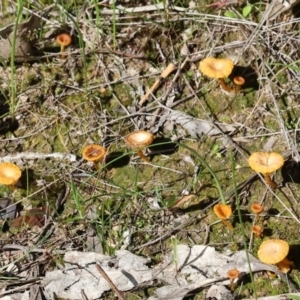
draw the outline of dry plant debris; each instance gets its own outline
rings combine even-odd
[[[248,263],[245,251],[238,251],[229,256],[224,254],[219,253],[212,247],[204,245],[197,245],[190,247],[186,245],[178,245],[176,249],[164,256],[162,263],[151,268],[148,267],[149,260],[145,258],[133,254],[125,250],[119,250],[115,252],[116,256],[112,258],[98,253],[71,252],[67,252],[64,256],[65,267],[61,270],[47,272],[45,277],[42,282],[47,297],[51,297],[54,292],[60,297],[72,300],[77,300],[79,294],[83,291],[87,298],[92,300],[97,299],[102,296],[104,292],[110,290],[110,287],[103,276],[99,275],[96,266],[96,262],[101,265],[107,275],[117,288],[122,291],[127,291],[140,286],[146,283],[150,285],[156,280],[161,280],[166,284],[156,290],[157,297],[150,297],[151,300],[158,299],[174,299],[174,292],[176,289],[176,299],[182,299],[190,292],[203,286],[208,286],[217,282],[223,285],[230,286],[231,282],[226,273],[235,268],[239,270],[240,274],[239,280],[248,274],[250,269],[254,272],[265,270],[269,270],[275,272],[284,278],[284,274],[277,269],[262,263],[250,254]],[[201,273],[196,271],[201,269]]]
[[[203,0],[199,2],[180,0],[158,2],[153,0],[96,2],[86,1],[22,1],[23,7],[16,5],[21,2],[5,0],[0,3],[0,34],[0,162],[16,164],[23,172],[15,186],[0,186],[1,235],[0,240],[0,294],[3,299],[51,299],[53,292],[69,299],[74,288],[78,287],[73,297],[88,299],[101,295],[109,300],[117,294],[119,298],[170,299],[188,297],[195,300],[211,297],[233,299],[261,298],[297,292],[300,277],[299,238],[300,211],[299,198],[300,169],[299,134],[300,29],[298,1]],[[255,258],[261,243],[272,239],[284,240],[291,246],[283,268],[288,273],[283,276],[275,267],[264,265]],[[282,154],[280,169],[267,175],[267,182],[262,179],[263,171],[253,172],[247,163],[251,153],[264,152]],[[229,61],[231,70],[226,72],[222,87],[227,85],[235,92],[226,95],[218,87],[219,80],[205,76],[198,64],[209,57]],[[107,151],[96,168],[81,155],[84,145],[101,145]],[[123,139],[133,132],[148,132],[151,136],[151,142],[130,150]],[[213,212],[213,207],[221,202],[231,207],[230,230],[224,227]],[[62,34],[72,36],[72,42],[62,53],[56,38]],[[64,271],[69,275],[68,289],[58,292],[64,281],[54,284]],[[231,284],[225,272],[237,268],[242,275]],[[249,209],[254,202],[264,206],[263,214],[252,213]],[[85,286],[77,274],[86,274],[87,270],[91,271]],[[273,270],[280,276],[271,280],[263,270]],[[253,228],[264,230],[254,238]],[[252,275],[244,254],[249,254]],[[108,277],[104,281],[99,272],[100,268]],[[79,260],[89,256],[90,265]],[[137,281],[127,280],[130,273]],[[95,285],[87,290],[89,282]]]
[[[13,40],[15,40],[15,61],[28,61],[33,59],[33,48],[31,43],[29,39],[28,40],[28,35],[35,30],[42,28],[41,22],[41,18],[37,15],[32,15],[28,21],[18,24],[16,31],[15,28],[15,23],[9,25],[5,27],[0,30],[0,58],[5,60],[9,60],[12,50]]]

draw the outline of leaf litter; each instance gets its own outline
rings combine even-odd
[[[81,147],[83,142],[79,137],[84,135],[84,143],[97,141],[101,138],[103,142],[119,139],[118,137],[128,133],[129,128],[151,128],[154,133],[175,133],[175,140],[183,137],[197,140],[203,137],[217,140],[219,135],[226,134],[236,134],[245,139],[242,135],[251,132],[250,127],[258,121],[263,128],[268,127],[267,122],[269,118],[275,117],[266,106],[261,109],[265,112],[263,120],[259,111],[251,108],[249,116],[253,114],[254,118],[253,124],[246,124],[243,118],[248,120],[247,101],[242,107],[246,111],[238,110],[238,116],[232,115],[233,119],[227,118],[225,123],[218,121],[214,118],[203,119],[208,116],[200,110],[196,113],[189,114],[189,107],[176,101],[181,91],[179,76],[180,72],[175,74],[171,82],[163,74],[164,68],[154,68],[163,78],[156,78],[153,84],[142,82],[143,69],[148,70],[154,60],[142,61],[146,58],[147,47],[142,47],[137,51],[139,44],[139,31],[133,32],[128,31],[133,40],[126,38],[128,50],[120,51],[108,48],[97,51],[95,46],[100,47],[105,43],[100,39],[99,31],[85,23],[81,31],[88,34],[83,37],[89,51],[96,51],[99,65],[91,64],[93,70],[90,82],[95,84],[79,95],[92,105],[92,110],[100,112],[92,114],[88,125],[96,125],[92,131],[85,121],[84,102],[72,97],[78,91],[83,92],[82,77],[77,80],[78,76],[77,70],[83,68],[83,60],[78,56],[79,50],[72,48],[69,57],[64,61],[59,62],[59,73],[56,69],[56,61],[48,61],[48,69],[38,64],[33,65],[35,72],[33,81],[38,83],[35,87],[35,91],[25,92],[26,96],[20,92],[19,98],[22,109],[18,110],[21,125],[19,130],[15,131],[16,135],[3,141],[4,146],[17,145],[21,151],[26,150],[18,154],[5,155],[6,159],[20,162],[24,167],[33,166],[42,162],[42,173],[45,169],[48,176],[53,176],[58,169],[62,174],[60,179],[81,184],[81,179],[91,176],[85,165],[79,165],[75,154],[63,154],[64,150],[68,152]],[[162,286],[157,288],[154,296],[150,296],[149,299],[174,299],[175,294],[179,300],[201,287],[212,286],[207,293],[218,299],[232,298],[233,294],[228,287],[229,282],[224,271],[231,267],[241,270],[241,278],[249,273],[249,267],[244,250],[228,254],[223,254],[212,247],[207,245],[189,246],[179,244],[176,249],[176,256],[172,251],[161,257],[161,264],[149,266],[151,261],[125,250],[117,250],[115,258],[91,252],[81,252],[62,250],[61,254],[64,253],[64,265],[60,265],[55,271],[47,271],[43,279],[38,277],[39,272],[35,276],[37,283],[40,279],[49,299],[55,294],[70,299],[70,295],[83,299],[82,291],[92,299],[110,290],[111,286],[100,276],[94,264],[98,261],[119,290],[126,291],[145,286],[156,286],[156,280],[160,281]],[[45,225],[44,213],[41,219],[35,217],[31,219],[30,210],[34,216],[36,211],[43,208],[26,208],[21,222],[29,220],[26,228],[30,231],[21,236],[17,235],[17,240],[29,239],[29,247],[19,251],[33,258],[34,249],[43,254],[38,259],[42,259],[44,255],[52,256],[54,252],[43,249],[30,248],[32,241],[40,241],[50,227],[49,236],[54,232],[54,240],[58,239],[63,243],[67,234],[72,235],[68,227],[64,228],[53,226],[52,219],[47,217]],[[32,41],[30,35],[34,29],[42,29],[40,21],[34,14],[28,21],[18,25],[16,38],[18,43],[16,61],[24,62],[29,61],[34,54]],[[42,132],[41,121],[48,123],[43,129],[47,129],[51,125],[56,124],[58,129],[60,125],[62,129],[59,133],[59,139],[63,145],[63,149],[53,149],[52,141],[55,138],[53,132],[46,132],[44,140],[27,140],[28,131],[24,127],[32,127],[37,130],[29,133],[35,137],[37,133]],[[13,288],[20,283],[20,290],[25,290],[31,285],[36,285],[34,281],[20,279],[1,286],[3,290],[2,295],[11,299],[15,296],[19,299],[30,298],[34,291],[18,294]],[[1,37],[0,55],[5,59],[9,58],[11,51],[11,44],[10,40],[14,29],[14,23],[2,29],[0,33]],[[122,19],[122,14],[127,11],[133,12],[165,10],[164,4],[132,8],[125,8],[121,6],[114,10],[103,9],[103,14],[116,14],[117,20]],[[115,83],[125,83],[129,86],[130,96],[129,106],[123,104],[118,94],[114,90]],[[251,268],[254,273],[264,270],[271,270],[278,274],[285,281],[287,277],[273,267],[264,265],[249,254]],[[26,267],[12,263],[2,269],[10,275],[16,275],[27,276]],[[214,45],[213,53],[219,53],[226,49],[231,49],[233,44],[244,46],[243,50],[247,50],[247,42],[238,42]],[[194,55],[188,38],[197,33],[191,29],[185,39],[185,50],[180,46],[181,55]],[[67,130],[67,134],[63,133],[64,128],[59,122],[67,124],[70,120],[69,114],[73,116],[73,104],[79,112],[73,120],[73,128]],[[108,91],[114,96],[114,102],[109,99],[108,104],[117,103],[113,110],[116,115],[107,110],[106,98],[102,96]],[[96,179],[85,184],[84,195],[88,198],[94,191]],[[2,204],[5,211],[7,204],[12,205],[12,209],[4,212],[8,213],[8,218],[15,218],[16,205],[6,200]],[[175,6],[171,8],[177,12],[184,11],[188,14],[199,14],[193,5],[193,10]],[[47,78],[46,88],[42,91],[37,88],[47,73],[52,75],[56,71],[56,76]],[[73,232],[81,232],[91,228],[82,217],[80,225]],[[167,61],[159,43],[156,43],[158,61]],[[131,230],[124,230],[122,234],[126,243],[126,247],[130,247]],[[27,70],[33,69],[25,65],[18,69],[17,73],[22,68],[22,75],[15,80],[23,82]],[[65,216],[76,220],[79,209],[68,210]],[[209,86],[205,86],[205,82],[201,80],[201,93],[208,89],[212,95],[219,95]],[[191,58],[190,62],[199,60],[209,50],[205,49],[199,52],[200,56],[195,56]],[[9,72],[4,72],[7,79],[2,85],[5,91],[9,89]],[[224,21],[213,16],[212,20],[217,23],[214,29],[219,30],[218,26]],[[196,179],[199,169],[197,164],[193,166],[192,175]],[[48,31],[47,39],[52,37],[58,28],[53,28]],[[156,207],[160,208],[161,202],[160,197],[152,197],[155,201]],[[32,110],[33,106],[42,104],[42,109],[36,112]],[[272,136],[267,148],[272,148],[276,144]],[[192,78],[196,81],[191,88],[196,90],[199,86],[199,80]],[[155,37],[146,38],[144,44],[150,44]],[[37,102],[32,102],[33,95],[42,96]],[[80,172],[69,178],[66,174],[74,174],[76,168],[80,168]],[[162,96],[159,95],[159,87],[166,87]],[[47,186],[47,181],[43,179],[35,179],[35,183],[44,182]],[[66,242],[66,249],[78,247]],[[105,236],[112,246],[118,243]],[[99,83],[99,74],[105,77],[104,82]],[[122,227],[124,223],[114,225],[113,229]],[[100,92],[95,96],[91,93],[99,88]],[[131,123],[121,122],[122,118],[131,120]],[[187,202],[187,198],[182,197],[178,202]],[[210,15],[205,15],[205,21],[199,22],[206,22],[210,19]],[[42,153],[35,151],[28,151],[31,145],[31,150],[39,149]],[[107,36],[106,46],[112,41]],[[245,21],[246,26],[252,26],[251,22]],[[52,189],[45,189],[45,194],[50,193]],[[71,95],[71,102],[64,101]],[[186,190],[181,187],[176,192],[183,195],[179,190]],[[181,157],[186,157],[187,153],[180,153]],[[163,31],[158,34],[164,37],[165,32]],[[183,72],[185,68],[181,67],[177,70]],[[121,119],[117,122],[114,120],[122,115]],[[107,126],[119,122],[118,126]],[[104,124],[99,125],[99,121],[105,120]],[[134,59],[141,59],[138,65]],[[145,107],[138,106],[138,100]],[[236,117],[237,122],[229,124]],[[14,290],[16,295],[8,296]],[[94,220],[99,211],[95,210]],[[146,112],[151,116],[142,116]],[[68,134],[72,142],[66,139]],[[10,245],[3,248],[8,251]],[[48,169],[48,164],[55,168]],[[155,174],[151,179],[157,180]],[[145,86],[149,86],[149,94]],[[189,172],[180,170],[182,174]],[[98,119],[93,122],[93,116]],[[258,126],[253,126],[259,132]],[[17,245],[11,245],[12,250]],[[93,36],[89,36],[87,29]],[[103,53],[109,57],[102,57]],[[167,189],[165,184],[162,189]],[[18,271],[13,271],[16,266]],[[59,22],[55,26],[60,27]],[[164,42],[169,43],[168,38]],[[217,109],[217,115],[221,113]],[[180,159],[181,164],[185,161]],[[108,209],[103,210],[106,214]],[[108,217],[114,218],[113,214]],[[87,13],[91,12],[89,7]],[[56,52],[53,57],[58,56]],[[54,160],[49,163],[50,158]],[[31,234],[35,235],[33,240]],[[63,281],[68,282],[66,286]],[[221,153],[218,159],[222,158]],[[230,23],[234,21],[226,20]],[[243,100],[241,96],[238,100]],[[147,106],[143,104],[147,101]],[[208,100],[207,105],[211,105]],[[59,162],[54,162],[56,158]],[[116,209],[116,214],[120,213]],[[133,215],[137,215],[136,210]],[[93,242],[97,243],[97,238]],[[34,116],[38,113],[38,117]]]
[[[149,267],[150,260],[144,257],[138,256],[126,250],[120,250],[116,251],[115,256],[111,257],[97,253],[89,253],[74,251],[66,252],[64,256],[64,269],[47,272],[41,283],[45,291],[46,297],[50,298],[53,293],[60,297],[65,297],[71,300],[81,300],[79,296],[82,290],[89,299],[97,299],[101,297],[105,291],[110,290],[110,286],[106,281],[98,272],[96,268],[96,263],[99,263],[109,277],[120,291],[129,291],[145,284],[152,285],[154,280],[159,280],[163,283],[163,287],[158,288],[153,292],[158,296],[152,296],[147,299],[152,300],[175,299],[183,299],[189,293],[202,287],[216,284],[228,286],[230,281],[227,276],[228,271],[235,268],[240,271],[239,281],[244,276],[248,275],[250,271],[255,272],[268,270],[274,272],[279,275],[282,279],[286,280],[285,275],[276,268],[262,263],[248,252],[249,262],[248,261],[246,251],[242,250],[231,254],[223,254],[215,250],[215,248],[205,245],[195,245],[191,247],[187,245],[177,245],[176,251],[172,251],[165,255],[160,264]]]
[[[7,60],[9,59],[12,51],[12,42],[15,35],[15,61],[28,61],[34,59],[34,53],[32,45],[29,39],[28,40],[28,35],[35,30],[42,28],[42,24],[41,19],[38,15],[32,14],[28,21],[18,24],[16,31],[15,28],[15,24],[11,24],[5,27],[0,30],[0,59]]]

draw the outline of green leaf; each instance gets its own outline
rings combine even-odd
[[[253,6],[254,5],[248,5],[244,7],[242,11],[243,18],[244,16],[245,18],[251,13]]]
[[[214,153],[218,152],[219,148],[219,145],[218,144],[214,144],[212,148],[212,150]]]
[[[295,300],[300,300],[300,296],[294,295],[287,295],[288,299]]]
[[[237,19],[237,16],[234,12],[230,11],[225,11],[224,14],[225,17],[233,18]]]

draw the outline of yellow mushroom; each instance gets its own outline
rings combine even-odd
[[[214,212],[217,216],[219,218],[222,220],[223,224],[231,230],[233,230],[233,227],[231,223],[226,220],[227,219],[232,215],[232,210],[230,206],[225,204],[219,203],[213,207]]]
[[[57,43],[61,46],[61,50],[60,51],[61,53],[65,51],[65,48],[71,44],[72,40],[71,36],[70,35],[66,33],[61,33],[63,34],[58,35],[56,38]],[[63,58],[63,53],[62,56]]]
[[[257,215],[259,215],[262,211],[263,213],[264,208],[261,204],[257,203],[253,203],[250,208],[252,212],[256,214]]]
[[[287,273],[294,264],[286,258],[288,254],[289,250],[289,245],[286,241],[278,239],[271,239],[264,241],[260,246],[258,250],[258,257],[263,263],[276,265],[282,272]]]
[[[13,186],[17,183],[20,178],[22,173],[19,167],[16,165],[12,163],[7,162],[4,162],[0,163],[0,184],[8,186]]]
[[[241,88],[245,83],[245,78],[241,76],[235,76],[233,79],[234,84],[235,82],[236,87],[235,91],[238,92],[239,92]]]
[[[148,146],[152,143],[154,139],[154,135],[150,132],[148,131],[140,130],[130,134],[125,137],[125,141],[128,146],[137,151],[138,156],[142,159],[147,162],[149,162],[149,159],[143,154],[142,149]]]
[[[96,144],[92,144],[85,146],[82,152],[82,156],[85,160],[93,162],[94,164],[95,169],[98,170],[98,162],[102,160],[104,157],[106,153],[106,149],[101,146]]]
[[[236,76],[233,78],[233,82],[238,86],[243,86],[241,85],[245,84],[245,80],[244,77],[240,76]]]
[[[255,236],[255,237],[259,238],[262,237],[263,229],[260,225],[256,225],[252,226],[251,230],[252,232]]]
[[[227,86],[224,80],[224,78],[228,77],[231,74],[234,67],[234,64],[232,60],[223,58],[218,58],[208,57],[206,58],[200,62],[199,67],[200,71],[206,76],[210,78],[214,78],[219,80],[221,88],[225,91],[230,93],[234,92],[234,90]]]
[[[263,174],[264,176],[265,181],[273,188],[277,188],[277,184],[270,178],[270,174],[274,172],[282,167],[284,163],[284,159],[282,155],[278,153],[274,152],[255,152],[249,157],[248,162],[250,167],[255,171]]]
[[[260,213],[263,212],[264,208],[261,204],[257,203],[253,203],[250,208],[252,212],[256,215],[257,221],[258,221]]]
[[[239,270],[235,269],[232,269],[227,272],[227,276],[230,280],[230,286],[231,290],[234,290],[235,285],[234,282],[235,279],[238,278],[239,274],[240,274]]]

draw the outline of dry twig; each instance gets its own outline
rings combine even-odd
[[[104,270],[98,262],[96,262],[96,267],[99,273],[100,273],[110,286],[111,288],[116,294],[120,300],[126,300],[125,297],[121,291],[119,290],[108,276]]]
[[[145,103],[151,94],[158,88],[161,83],[163,79],[165,79],[177,68],[175,64],[171,63],[172,64],[169,64],[165,70],[164,69],[160,76],[151,87],[147,93],[142,97],[138,104],[141,106]]]

